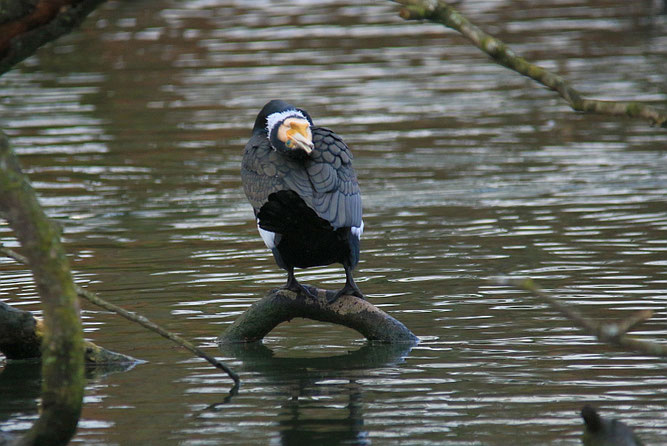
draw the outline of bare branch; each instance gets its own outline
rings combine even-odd
[[[173,333],[168,331],[141,315],[130,312],[103,299],[89,291],[77,286],[76,288],[78,296],[82,297],[92,303],[115,313],[148,329],[160,335],[185,348],[196,355],[204,359],[217,368],[223,370],[235,383],[232,392],[236,391],[240,384],[240,378],[234,371],[224,364],[183,338]]]
[[[529,292],[558,311],[587,333],[596,337],[598,341],[629,350],[656,356],[667,356],[667,345],[638,339],[628,336],[627,332],[652,316],[652,312],[648,310],[642,310],[616,323],[599,323],[585,317],[571,306],[562,303],[552,295],[544,291],[531,279],[504,279],[495,279],[496,282],[507,285],[511,285]]]
[[[9,360],[41,359],[41,347],[43,339],[43,324],[41,319],[37,319],[31,312],[15,308],[0,301],[0,352]],[[135,358],[105,349],[89,341],[84,340],[84,355],[87,368],[96,367],[107,369],[111,366],[120,366],[128,368],[140,362]]]
[[[206,360],[217,368],[226,372],[235,383],[232,392],[239,388],[240,382],[239,376],[232,370],[222,362],[209,355],[188,341],[177,335],[164,329],[158,325],[141,315],[130,312],[101,298],[94,293],[75,285],[76,292],[79,297],[83,298],[96,305],[115,313],[156,333],[187,349],[196,355]],[[0,253],[15,260],[20,263],[28,264],[26,258],[18,253],[6,247],[0,246]]]

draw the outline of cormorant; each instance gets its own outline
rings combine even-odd
[[[263,107],[256,118],[250,139],[244,149],[241,174],[245,193],[254,210],[259,232],[267,247],[271,249],[277,264],[289,273],[285,289],[314,295],[295,280],[294,269],[341,263],[345,269],[346,281],[345,286],[330,298],[331,303],[345,293],[364,298],[354,281],[352,271],[359,261],[360,238],[363,230],[361,195],[355,171],[352,166],[352,154],[340,137],[327,128],[314,126],[309,113],[281,100],[272,100]]]

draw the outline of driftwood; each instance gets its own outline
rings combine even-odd
[[[511,50],[505,43],[486,33],[471,22],[454,8],[446,0],[392,0],[404,6],[399,13],[405,20],[426,20],[444,25],[460,33],[482,51],[488,55],[497,63],[536,81],[556,92],[564,99],[573,110],[583,112],[611,115],[623,115],[647,119],[651,124],[667,128],[667,112],[639,102],[606,101],[589,99],[572,87],[566,79],[540,66],[531,63]]]
[[[5,303],[0,302],[0,353],[4,354],[8,360],[40,359],[43,336],[43,322],[39,319],[35,318],[31,312],[17,309]],[[130,366],[141,362],[131,357],[105,349],[89,341],[84,341],[84,353],[87,366],[93,366],[114,364],[121,366],[126,365]]]
[[[41,358],[41,334],[37,334],[42,331],[38,326],[38,320],[29,312],[16,309],[4,303],[0,302],[0,353],[4,354],[8,360],[15,360],[37,358]]]
[[[298,293],[281,289],[271,291],[267,296],[256,302],[245,312],[234,321],[218,339],[219,344],[260,341],[280,323],[296,318],[305,318],[342,325],[354,329],[369,340],[390,343],[400,343],[415,344],[420,340],[400,322],[365,300],[349,295],[342,296],[331,305],[327,299],[327,293],[331,294],[331,291],[317,290],[317,299]]]

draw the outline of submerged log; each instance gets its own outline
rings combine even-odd
[[[36,318],[29,312],[16,309],[4,303],[0,302],[0,353],[4,354],[8,360],[39,358],[41,357],[41,335],[38,335],[37,322]]]
[[[278,289],[270,292],[267,296],[256,302],[233,323],[218,339],[219,344],[260,341],[279,324],[294,318],[305,318],[342,325],[355,330],[371,341],[416,344],[419,340],[405,325],[367,301],[350,295],[342,296],[331,304],[327,299],[327,294],[332,295],[331,291],[317,289],[317,299],[301,293],[297,293],[287,290]]]
[[[43,336],[42,321],[29,312],[17,309],[0,301],[0,352],[9,360],[40,359]],[[108,350],[89,341],[84,341],[84,352],[86,366],[115,365],[122,366],[133,365],[141,362],[132,357]]]

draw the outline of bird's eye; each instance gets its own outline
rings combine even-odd
[[[285,143],[286,147],[291,148],[291,147],[293,143],[294,142],[290,139],[288,139]]]

